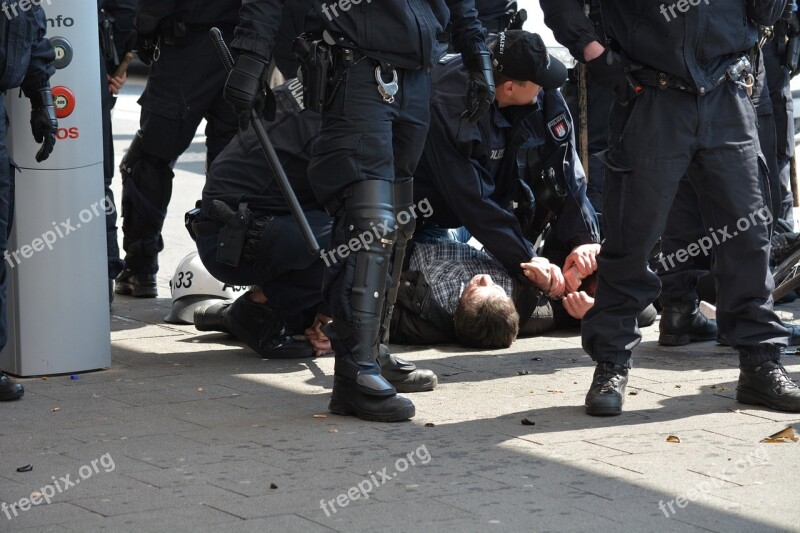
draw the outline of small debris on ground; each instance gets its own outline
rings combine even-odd
[[[542,361],[542,358],[538,357],[537,357],[530,359],[533,361]]]
[[[529,371],[527,370],[521,370],[523,371],[518,371],[518,375],[528,375],[529,373]]]
[[[680,443],[682,442],[680,438],[676,436],[672,435],[671,435],[667,437],[666,442],[671,443]]]
[[[30,464],[17,468],[17,472],[23,473],[25,472],[29,472],[33,471],[33,465],[31,464]]]
[[[51,412],[57,412],[61,410],[61,408],[59,407],[55,407],[51,409]]]
[[[278,489],[278,486],[276,484],[272,483],[271,483],[269,488],[273,490]]]
[[[424,427],[435,427],[435,424],[430,422],[424,424]]]
[[[760,441],[762,443],[796,443],[800,440],[800,436],[797,435],[792,426],[788,426],[788,427]]]
[[[327,418],[327,415],[323,414],[316,414],[312,416],[316,419],[323,419]]]
[[[628,394],[632,396],[638,395],[638,391],[632,390],[634,391],[629,391],[629,393]]]
[[[527,418],[523,418],[521,421],[521,424],[527,426],[531,426],[535,425],[535,422],[532,421]]]

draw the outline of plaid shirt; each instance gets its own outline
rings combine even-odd
[[[465,287],[474,276],[480,274],[489,274],[494,282],[502,287],[508,296],[513,297],[514,283],[512,278],[504,267],[488,253],[474,248],[470,245],[454,241],[443,241],[433,244],[415,244],[410,261],[410,269],[422,272],[429,284],[434,300],[447,312],[453,316],[458,305],[460,297]]]

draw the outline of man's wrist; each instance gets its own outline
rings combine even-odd
[[[592,41],[584,47],[583,54],[584,52],[584,59],[587,63],[601,56],[605,51],[605,47],[598,41]]]

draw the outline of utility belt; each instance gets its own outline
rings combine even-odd
[[[333,36],[326,31],[323,36],[304,34],[295,39],[293,49],[300,63],[300,79],[304,88],[304,104],[307,109],[322,112],[332,103],[342,83],[346,80],[347,72],[353,67],[364,61],[368,61],[374,65],[377,90],[387,104],[394,104],[394,97],[399,91],[397,70],[390,64],[370,58],[359,51],[354,44]],[[387,77],[391,77],[389,82],[383,80]]]
[[[704,89],[697,90],[692,84],[680,77],[648,68],[639,68],[631,71],[631,76],[638,82],[645,86],[654,87],[664,90],[672,89],[694,95],[707,94]],[[716,81],[711,91],[717,88],[725,82],[729,81],[746,90],[751,96],[755,80],[755,73],[748,56],[742,55],[730,64],[723,75]]]
[[[230,206],[219,200],[213,200],[210,213],[201,212],[195,220],[190,220],[187,212],[187,226],[191,226],[190,233],[197,237],[202,237],[218,233],[217,252],[216,260],[220,263],[234,267],[237,267],[242,259],[253,262],[258,262],[261,252],[262,235],[274,216],[259,216],[250,211],[246,203],[240,204],[238,211],[234,211]]]

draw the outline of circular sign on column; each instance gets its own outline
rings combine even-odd
[[[71,115],[75,109],[76,103],[75,96],[71,90],[63,86],[58,86],[53,88],[52,89],[53,99],[57,118],[62,119]]]
[[[73,49],[71,44],[66,38],[60,37],[54,37],[50,39],[55,53],[55,60],[54,65],[56,69],[62,69],[67,67],[71,62],[73,58]]]

